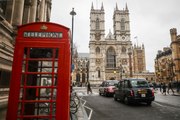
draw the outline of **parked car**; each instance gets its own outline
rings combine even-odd
[[[99,95],[109,96],[113,96],[115,87],[115,85],[120,81],[116,80],[106,80],[104,81],[103,81],[101,85],[99,87]]]
[[[152,101],[154,101],[155,97],[154,95],[154,91],[150,88],[148,83],[145,79],[135,78],[126,78],[128,79],[124,79],[120,81],[117,85],[116,90],[115,88],[114,99],[115,101],[119,100],[124,102],[125,104],[141,102],[145,102],[148,104],[146,105],[151,105]]]

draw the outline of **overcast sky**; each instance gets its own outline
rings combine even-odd
[[[156,56],[158,50],[162,50],[164,47],[168,47],[171,43],[169,30],[172,28],[177,28],[177,33],[180,34],[180,0],[52,0],[51,22],[55,22],[71,28],[72,24],[72,17],[70,13],[73,7],[75,9],[76,15],[74,19],[74,42],[78,47],[78,52],[89,52],[89,48],[90,28],[90,10],[93,1],[94,7],[100,9],[103,2],[105,13],[105,28],[106,36],[110,28],[113,33],[113,12],[117,2],[118,8],[122,10],[127,3],[129,10],[130,16],[130,20],[131,40],[133,44],[137,44],[141,45],[143,43],[145,47],[146,65],[146,69],[150,71],[154,71],[154,60]],[[134,39],[135,35],[139,38]]]

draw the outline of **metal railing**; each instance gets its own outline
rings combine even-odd
[[[93,110],[87,106],[84,105],[88,102],[87,101],[83,99],[84,98],[78,96],[76,92],[72,92],[71,94],[70,109],[71,120],[80,120],[78,119],[82,120],[80,119],[85,120],[90,120],[92,115]],[[89,113],[88,115],[86,109],[87,110],[89,111],[88,114]]]
[[[75,114],[77,112],[80,105],[80,100],[76,93],[77,92],[73,92],[71,93],[70,102],[70,110],[71,114]]]

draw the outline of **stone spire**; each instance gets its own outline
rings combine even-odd
[[[92,3],[91,10],[93,10],[94,9],[93,2]]]
[[[118,10],[118,6],[116,2],[116,9],[114,10]]]
[[[104,11],[103,3],[102,2],[101,9],[102,10]]]
[[[176,28],[172,28],[171,30],[170,28],[171,41],[176,41],[177,33],[177,32]]]
[[[127,4],[126,2],[126,6],[125,10],[128,11],[129,11],[128,8]]]
[[[144,49],[144,42],[142,45],[142,49]]]

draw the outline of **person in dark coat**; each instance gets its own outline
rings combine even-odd
[[[164,92],[166,96],[166,85],[164,82],[162,86],[163,91],[162,94],[164,94]]]
[[[168,88],[167,92],[169,95],[169,91],[170,89],[173,93],[174,95],[174,92],[172,86],[172,82],[171,80],[168,84]]]
[[[160,87],[160,92],[162,92],[162,88],[163,84],[161,83],[160,82],[159,89]]]
[[[90,91],[92,95],[92,91],[91,86],[89,81],[87,84],[87,93],[88,95]]]
[[[178,94],[180,91],[180,81],[177,81],[177,86],[176,84],[177,90]]]

